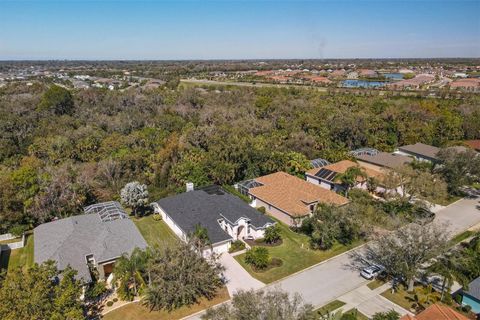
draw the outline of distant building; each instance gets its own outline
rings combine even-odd
[[[478,152],[480,152],[480,139],[476,139],[478,140],[468,140],[463,142],[471,148]]]
[[[373,155],[365,154],[360,154],[356,156],[356,158],[360,165],[376,170],[382,170],[383,168],[392,169],[400,167],[413,161],[411,157],[403,155],[393,154],[388,153],[384,152],[379,152]]]
[[[358,70],[358,75],[361,77],[370,78],[374,78],[378,76],[378,73],[376,71],[368,69],[362,69]]]
[[[435,162],[439,161],[438,157],[438,153],[439,153],[441,149],[437,147],[421,143],[417,143],[412,145],[407,145],[396,148],[398,149],[393,153],[400,155],[406,156],[410,156],[419,161],[424,161]],[[447,148],[455,151],[456,152],[463,152],[467,151],[467,148],[463,146],[455,146]]]
[[[478,78],[468,78],[466,79],[462,79],[456,80],[450,83],[449,85],[451,89],[457,89],[474,92],[480,92],[480,79]]]
[[[408,79],[395,82],[389,84],[386,86],[396,89],[419,89],[423,86],[433,82],[435,80],[435,76],[430,74],[421,74],[416,76],[412,79]]]

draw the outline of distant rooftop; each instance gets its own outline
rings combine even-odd
[[[362,161],[383,167],[391,168],[395,168],[411,162],[414,160],[407,156],[392,154],[384,152],[379,152],[375,155],[364,154],[356,156],[358,160]]]

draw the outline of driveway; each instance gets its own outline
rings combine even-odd
[[[305,301],[312,304],[316,307],[322,306],[333,300],[362,286],[368,282],[360,276],[358,271],[346,266],[352,265],[350,254],[342,254],[324,262],[304,270],[267,286],[267,288],[278,286],[291,293],[297,292],[301,294]],[[480,199],[463,199],[456,202],[437,212],[435,222],[444,223],[448,223],[450,231],[455,233],[459,233],[480,222],[480,211],[476,206],[480,204]],[[228,290],[237,288],[254,287],[255,282],[257,286],[260,281],[253,279],[230,255],[227,261],[227,264],[229,259],[233,260],[232,269],[230,271],[233,281]],[[368,310],[376,310],[380,306],[385,305],[390,302],[385,302],[383,298],[379,298],[374,300],[371,304],[367,304]],[[191,317],[191,319],[199,319],[199,315]],[[387,307],[386,311],[391,310]]]
[[[227,281],[226,286],[231,297],[236,291],[240,290],[259,289],[265,286],[265,284],[254,278],[228,253],[223,253],[220,258],[220,261],[225,268],[224,275]]]

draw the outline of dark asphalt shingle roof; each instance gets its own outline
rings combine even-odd
[[[471,282],[470,282],[468,286],[468,290],[463,292],[474,298],[480,300],[480,277],[478,277]]]
[[[210,241],[213,244],[231,239],[231,237],[223,230],[218,222],[222,217],[234,224],[239,219],[244,217],[250,220],[251,226],[257,229],[265,227],[268,224],[272,224],[275,222],[267,216],[262,214],[237,197],[225,191],[216,185],[208,188],[191,191],[161,199],[157,203],[170,218],[187,234],[194,232],[197,224],[207,229]]]
[[[125,253],[130,254],[136,247],[143,249],[147,247],[147,243],[134,224],[129,218],[110,221],[102,221],[97,213],[74,216],[50,222],[40,225],[34,229],[34,261],[38,263],[42,263],[48,260],[55,260],[59,269],[63,269],[69,265],[73,268],[78,271],[77,277],[86,282],[91,282],[91,277],[86,261],[86,256],[92,254],[97,263],[107,261],[118,257]]]

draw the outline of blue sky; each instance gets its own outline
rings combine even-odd
[[[106,0],[102,1],[44,1],[0,0],[0,59],[207,59],[320,58],[444,57],[480,57],[480,0],[395,0],[279,1],[125,1]]]

